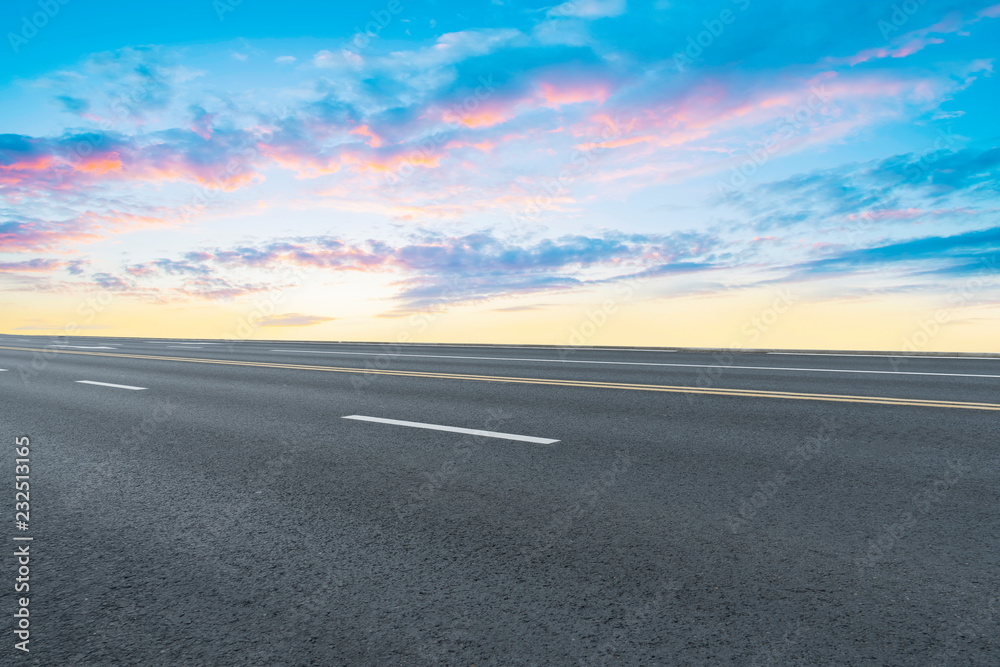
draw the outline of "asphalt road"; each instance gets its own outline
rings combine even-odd
[[[0,648],[23,664],[270,665],[1000,664],[1000,359],[777,354],[478,346],[400,346],[79,338],[67,340],[0,335],[0,434],[10,442],[2,470],[14,476],[14,437],[31,437],[31,526],[25,534],[8,527],[7,538],[31,534],[31,654]],[[5,609],[14,609],[15,559],[7,556]],[[13,645],[13,618],[5,612],[2,635]],[[490,437],[444,430],[440,427],[491,432]],[[343,417],[406,421],[429,428]]]

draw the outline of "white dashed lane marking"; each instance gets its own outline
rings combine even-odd
[[[100,382],[96,381],[80,380],[82,381],[74,381],[77,383],[92,385],[131,390],[145,390],[148,388],[117,384]]]
[[[470,435],[527,442],[537,444],[557,444],[559,440],[505,433],[432,424],[357,415],[343,416],[345,419],[373,422],[392,425],[465,434]]]

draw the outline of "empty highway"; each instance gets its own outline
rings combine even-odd
[[[0,426],[10,445],[5,470],[14,475],[14,437],[31,437],[32,659],[41,664],[603,665],[714,664],[998,664],[1000,658],[1000,356],[823,354],[511,346],[423,345],[0,336]]]

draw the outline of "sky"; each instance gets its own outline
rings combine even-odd
[[[994,69],[1000,50],[1000,5],[994,2],[721,0],[572,0],[563,4],[397,0],[351,3],[208,0],[157,3],[38,0],[4,2],[0,23],[0,334],[200,338],[1000,352],[1000,87]]]

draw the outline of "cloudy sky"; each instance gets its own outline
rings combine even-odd
[[[8,1],[0,12],[0,323],[3,333],[238,338],[1000,351],[1000,148],[998,142],[1000,3],[963,1],[573,0],[564,4],[398,0],[352,3],[210,0],[161,2]]]

